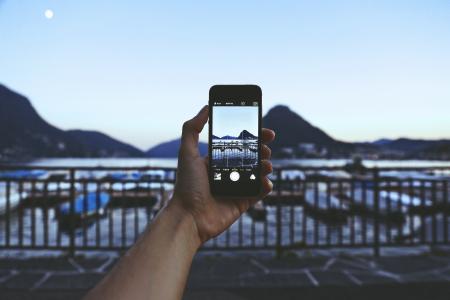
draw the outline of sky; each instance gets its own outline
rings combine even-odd
[[[237,137],[244,130],[246,130],[252,134],[258,137],[258,107],[248,106],[240,107],[242,106],[213,106],[213,127],[212,131],[215,136],[222,137],[228,135]]]
[[[29,98],[37,110],[47,121],[63,129],[95,129],[144,149],[179,136],[183,122],[193,116],[206,103],[210,86],[217,84],[258,84],[263,90],[263,114],[276,104],[284,104],[335,138],[347,141],[364,141],[382,138],[408,137],[433,139],[450,138],[450,1],[231,1],[116,1],[0,0],[0,82]],[[207,134],[205,129],[201,137],[205,141]],[[50,19],[46,9],[54,13]]]

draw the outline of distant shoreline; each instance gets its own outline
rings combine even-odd
[[[42,158],[31,160],[0,161],[0,165],[19,166],[37,166],[74,167],[84,166],[89,167],[170,167],[168,168],[177,167],[177,157],[165,158],[115,158],[111,157],[107,158]],[[450,166],[450,161],[438,160],[410,159],[394,159],[390,160],[386,159],[374,160],[365,159],[362,164],[367,167],[411,167]],[[353,161],[349,158],[335,158],[331,159],[317,158],[289,159],[272,158],[273,165],[281,167],[287,166],[342,167]]]

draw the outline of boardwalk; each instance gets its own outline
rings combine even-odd
[[[226,257],[215,255],[198,255],[194,260],[188,280],[184,300],[201,300],[205,299],[228,300],[257,299],[414,299],[420,299],[422,292],[426,291],[427,299],[447,299],[450,292],[450,256],[446,255],[421,252],[414,254],[398,256],[394,254],[377,259],[368,256],[360,255],[324,253],[311,255],[294,254],[278,259],[265,255],[254,255],[242,254],[231,257]],[[92,256],[31,258],[25,259],[0,258],[0,293],[3,299],[80,299],[87,290],[95,285],[116,262],[118,257],[105,255]]]

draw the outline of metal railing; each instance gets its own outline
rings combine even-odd
[[[280,254],[285,250],[293,249],[346,247],[361,247],[372,248],[375,255],[379,255],[380,247],[449,244],[449,218],[450,210],[449,189],[450,167],[414,168],[393,168],[367,169],[360,173],[345,173],[342,168],[314,168],[289,167],[275,168],[272,178],[275,190],[258,205],[247,212],[226,231],[203,246],[201,250],[271,249]],[[82,167],[76,168],[54,167],[0,166],[0,249],[52,249],[66,250],[72,253],[78,250],[122,250],[131,246],[159,210],[170,199],[176,175],[176,168],[131,168]]]
[[[245,167],[243,166],[250,166],[254,165],[257,161],[257,153],[258,145],[257,141],[247,140],[242,140],[238,141],[233,140],[229,141],[213,141],[212,146],[211,155],[212,153],[212,162],[214,166],[219,167],[228,167],[229,165]]]

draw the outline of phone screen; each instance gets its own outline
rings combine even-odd
[[[216,98],[210,100],[211,119],[210,130],[210,179],[212,190],[215,194],[235,196],[257,195],[260,187],[260,118],[261,102],[259,98],[246,95],[230,97],[224,96],[222,100],[219,93]]]

